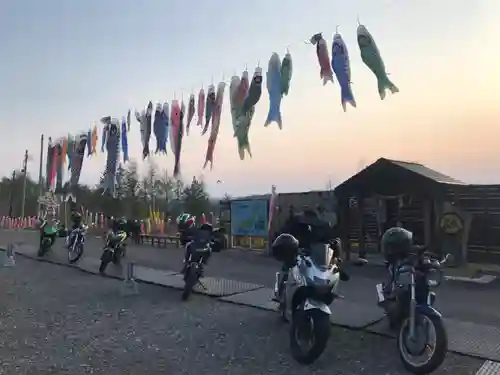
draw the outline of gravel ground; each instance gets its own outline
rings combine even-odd
[[[396,375],[405,374],[395,353],[394,341],[373,335],[333,328],[332,339],[326,352],[313,366],[305,367],[296,364],[289,355],[285,328],[273,313],[219,302],[196,294],[188,303],[180,303],[178,291],[141,284],[139,296],[121,298],[119,294],[120,282],[83,273],[77,270],[17,257],[16,268],[0,268],[0,374],[101,374],[114,375],[147,373],[152,374],[225,374],[238,375],[281,374],[345,374]],[[435,374],[473,375],[483,361],[449,354],[444,366]]]

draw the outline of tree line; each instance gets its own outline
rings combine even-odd
[[[141,176],[138,171],[137,161],[131,160],[125,166],[119,165],[116,176],[117,184],[115,197],[103,194],[104,190],[103,186],[104,176],[101,176],[100,181],[94,186],[81,184],[69,190],[67,184],[62,191],[55,193],[63,196],[70,193],[76,200],[76,206],[94,213],[102,213],[108,216],[133,218],[141,219],[149,217],[151,210],[162,213],[167,217],[176,218],[181,212],[188,212],[199,217],[203,213],[218,212],[218,202],[210,199],[202,178],[193,177],[191,181],[185,182],[168,174],[167,170],[160,170],[156,164],[149,162],[146,174]],[[0,182],[0,215],[17,217],[21,215],[22,207],[24,177],[22,171],[14,171],[12,176],[2,178]],[[40,188],[38,182],[26,175],[25,216],[31,216],[37,214]]]

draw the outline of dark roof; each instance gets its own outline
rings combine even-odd
[[[254,200],[258,200],[269,199],[271,196],[271,194],[255,194],[251,195],[232,198],[231,201],[241,201]]]
[[[396,195],[404,193],[411,193],[426,192],[433,194],[442,190],[442,186],[451,184],[456,185],[465,185],[465,183],[424,166],[423,164],[380,158],[378,160],[342,183],[335,188],[335,195],[369,194]]]
[[[465,183],[456,179],[429,168],[421,164],[412,162],[403,161],[380,158],[388,161],[388,162],[399,166],[433,180],[439,183],[450,184],[465,184]]]

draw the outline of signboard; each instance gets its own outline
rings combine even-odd
[[[268,199],[256,199],[252,200],[231,201],[231,236],[243,236],[262,237],[266,238],[268,233]]]

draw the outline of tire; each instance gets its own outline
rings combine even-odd
[[[76,252],[76,256],[72,258],[71,255],[72,253],[75,254],[73,251],[68,250],[68,258],[69,264],[74,264],[78,262],[81,258],[83,254],[84,250],[84,247],[82,243],[80,243],[76,245],[75,250],[76,251],[78,247],[78,251]]]
[[[425,375],[433,372],[440,367],[444,360],[448,349],[448,342],[447,333],[442,318],[438,316],[427,314],[424,315],[432,325],[433,324],[436,334],[436,347],[434,352],[427,362],[421,365],[417,365],[409,362],[405,355],[405,345],[403,337],[405,329],[409,323],[409,318],[405,319],[402,324],[397,336],[397,345],[400,358],[406,370],[417,375]]]
[[[110,250],[104,250],[104,251],[101,257],[101,262],[99,268],[99,273],[104,274],[106,269],[108,265],[112,260],[113,255],[112,254]]]
[[[185,283],[182,295],[181,297],[183,301],[184,301],[188,300],[193,288],[195,285],[198,279],[197,272],[198,265],[192,264],[194,265],[189,265],[186,270]]]
[[[45,239],[43,240],[42,240],[41,244],[37,252],[37,256],[40,257],[42,257],[46,255],[50,248],[49,243],[50,245],[50,240]],[[48,240],[48,244],[47,242]]]
[[[305,310],[300,310],[296,311],[292,319],[290,330],[290,346],[292,357],[301,364],[308,365],[314,362],[325,350],[330,334],[330,316],[322,311],[317,309],[303,311]],[[313,329],[312,334],[314,338],[314,343],[308,351],[304,352],[297,340],[296,333],[301,326],[303,324],[309,321],[311,318],[313,322]]]

